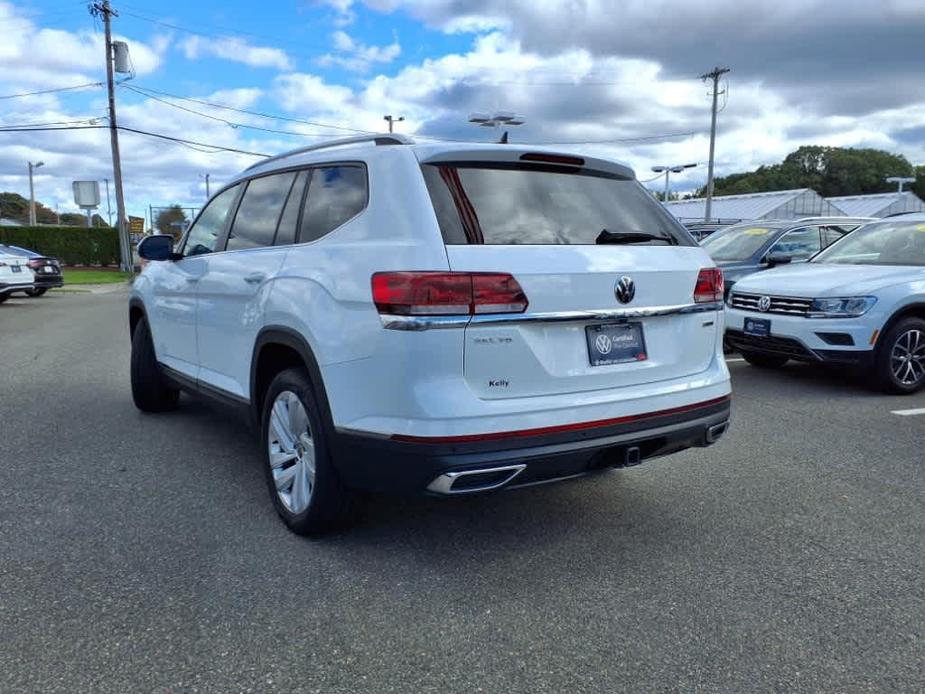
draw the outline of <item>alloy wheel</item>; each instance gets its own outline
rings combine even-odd
[[[284,507],[293,514],[300,514],[308,508],[315,483],[315,450],[308,415],[299,397],[291,391],[282,391],[274,400],[271,412],[268,433],[269,461],[278,496]]]
[[[894,376],[899,383],[906,386],[913,386],[920,382],[925,376],[925,333],[918,329],[910,329],[900,334],[894,343],[891,354],[890,365]]]

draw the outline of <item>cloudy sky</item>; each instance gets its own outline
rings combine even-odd
[[[697,162],[702,165],[678,177],[672,188],[686,191],[703,184],[706,176],[710,98],[698,76],[716,65],[730,66],[715,158],[720,175],[774,162],[801,144],[878,147],[906,155],[913,163],[925,163],[925,2],[921,0],[464,0],[210,0],[113,1],[115,37],[128,42],[135,74],[116,90],[121,126],[189,141],[185,144],[124,131],[121,140],[128,212],[139,215],[150,204],[201,205],[206,193],[202,174],[210,173],[214,189],[226,178],[257,159],[252,155],[216,150],[214,146],[257,153],[274,153],[322,138],[384,129],[383,114],[405,117],[397,129],[425,138],[490,140],[498,134],[466,123],[470,111],[509,110],[525,116],[527,123],[511,132],[513,140],[559,146],[623,159],[647,179],[651,165]],[[104,88],[95,85],[105,79],[101,23],[88,14],[84,0],[0,1],[0,189],[28,194],[26,162],[45,161],[36,178],[36,197],[65,211],[73,209],[71,180],[112,178]],[[10,132],[9,127],[35,126],[75,128],[46,132]],[[26,96],[19,94],[80,86],[86,87]]]

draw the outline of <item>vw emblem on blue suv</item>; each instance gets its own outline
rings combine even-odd
[[[771,304],[771,300],[769,296],[763,296],[758,299],[757,308],[762,312],[767,312],[770,308]]]
[[[632,301],[635,295],[635,285],[633,280],[629,277],[623,275],[617,282],[615,286],[615,295],[620,303],[626,304]]]

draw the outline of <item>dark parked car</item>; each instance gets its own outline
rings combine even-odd
[[[14,255],[27,258],[29,266],[35,274],[34,288],[21,290],[26,294],[33,297],[38,297],[43,295],[51,288],[64,286],[60,263],[56,258],[45,256],[30,250],[11,245],[0,244],[0,254]]]
[[[804,262],[821,250],[859,226],[871,220],[867,218],[831,217],[811,217],[794,220],[776,220],[744,222],[718,230],[702,241],[702,246],[724,272],[726,295],[736,281],[754,272],[793,262]]]

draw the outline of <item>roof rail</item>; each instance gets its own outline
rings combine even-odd
[[[271,162],[276,161],[300,154],[346,145],[371,142],[377,145],[407,145],[414,144],[414,140],[402,134],[376,134],[372,133],[361,135],[333,139],[299,148],[266,158],[247,167],[246,171]]]

